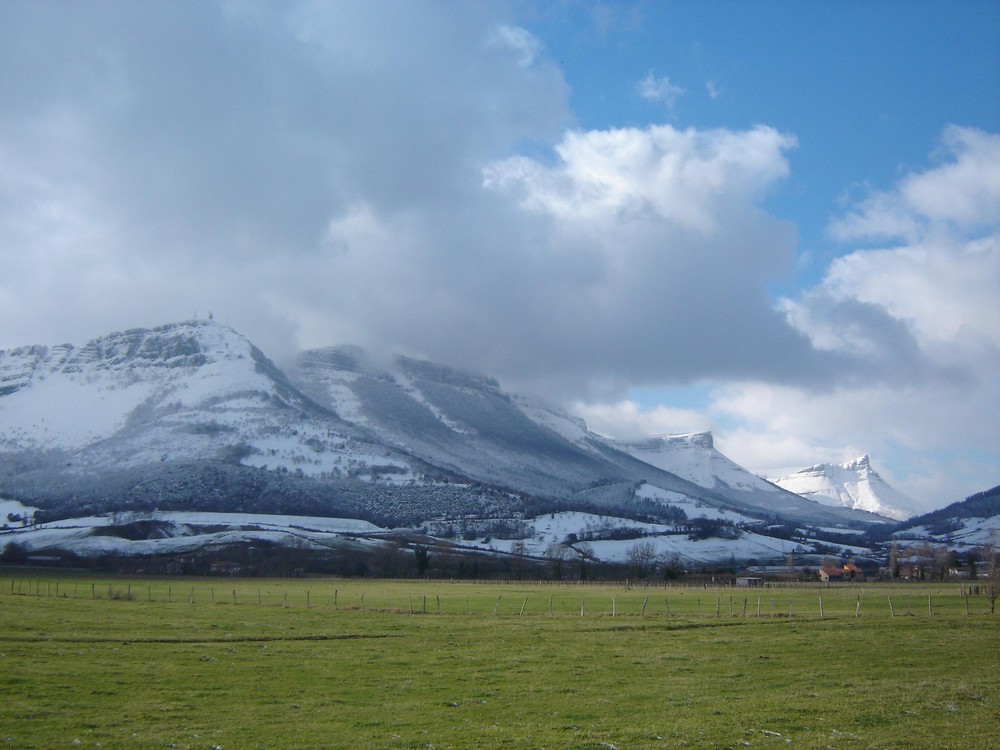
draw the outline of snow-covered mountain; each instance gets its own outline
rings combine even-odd
[[[723,495],[741,504],[769,509],[774,515],[795,518],[802,522],[819,522],[815,512],[815,502],[811,499],[805,502],[801,496],[774,484],[744,469],[716,449],[711,432],[659,436],[645,440],[612,442],[615,446],[644,462],[679,476],[699,486]]]
[[[769,482],[749,472],[725,456],[715,448],[712,434],[708,432],[660,436],[644,440],[627,442],[623,441],[616,443],[624,450],[645,462],[676,474],[706,488],[725,487],[748,492],[764,492],[782,496],[788,494]]]
[[[864,455],[853,461],[842,464],[819,464],[775,480],[775,484],[797,494],[824,504],[867,511],[902,522],[912,515],[913,500],[891,486],[871,467],[869,456]]]
[[[531,518],[546,513],[597,514],[676,527],[681,520],[702,517],[743,525],[776,521],[796,524],[863,527],[879,520],[869,514],[806,500],[748,473],[714,449],[710,435],[684,436],[630,444],[615,443],[590,432],[582,421],[543,404],[506,394],[493,379],[403,357],[375,364],[359,348],[339,347],[307,351],[283,372],[241,334],[217,323],[199,320],[110,334],[83,345],[35,346],[0,352],[0,495],[34,509],[35,519],[46,523],[123,511],[244,513],[363,519],[381,526],[423,524],[440,519]]]

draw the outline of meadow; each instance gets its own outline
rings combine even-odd
[[[1000,615],[990,615],[986,597],[965,597],[959,584],[807,586],[753,590],[704,586],[649,586],[304,579],[113,579],[13,569],[0,582],[0,747],[23,748],[601,748],[996,748],[1000,739]]]

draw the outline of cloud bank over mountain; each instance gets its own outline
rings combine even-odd
[[[300,349],[350,341],[374,350],[399,351],[497,375],[510,387],[541,393],[604,419],[596,428],[620,434],[684,410],[636,406],[632,389],[707,384],[713,395],[694,423],[669,430],[713,428],[729,456],[768,474],[872,452],[907,492],[926,499],[960,490],[951,479],[960,463],[972,491],[995,482],[998,465],[1000,219],[998,135],[948,125],[933,167],[912,169],[893,187],[872,190],[844,206],[829,232],[845,247],[816,284],[777,298],[770,288],[793,273],[798,253],[795,218],[775,214],[768,201],[792,177],[799,136],[772,125],[697,128],[676,123],[682,86],[660,70],[635,74],[670,109],[674,123],[582,127],[572,110],[572,82],[517,6],[439,3],[276,4],[236,3],[83,6],[13,5],[0,36],[0,349],[38,341],[80,340],[117,327],[154,324],[209,313],[239,328],[280,358]]]

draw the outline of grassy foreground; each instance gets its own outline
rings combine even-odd
[[[1000,737],[1000,616],[988,616],[984,599],[965,600],[957,587],[858,587],[765,590],[594,587],[363,581],[131,580],[13,577],[0,582],[0,747],[33,748],[620,748],[995,748]]]

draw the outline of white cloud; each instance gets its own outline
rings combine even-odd
[[[589,429],[599,434],[626,440],[650,436],[709,431],[713,429],[712,421],[708,415],[698,410],[673,408],[660,405],[645,410],[632,400],[623,400],[614,403],[592,404],[579,402],[573,406],[573,411],[585,420]]]
[[[588,221],[604,225],[630,219],[644,219],[647,212],[690,230],[708,234],[718,231],[720,224],[728,219],[727,209],[732,207],[743,212],[751,210],[770,185],[789,174],[784,152],[796,146],[795,139],[765,126],[742,132],[723,130],[678,130],[667,125],[642,128],[567,133],[555,148],[560,160],[553,168],[526,157],[516,157],[494,164],[486,170],[485,184],[490,187],[521,186],[524,206],[551,214],[564,222]]]
[[[516,55],[519,67],[530,68],[537,60],[542,48],[538,39],[525,29],[517,27],[503,25],[499,27],[491,37],[491,41],[508,49]]]
[[[672,83],[667,76],[656,77],[651,70],[643,79],[636,84],[636,90],[643,99],[664,104],[672,112],[678,98],[686,93],[685,89]]]
[[[869,452],[878,471],[929,511],[996,484],[1000,479],[1000,201],[980,202],[978,196],[992,194],[995,175],[1000,175],[1000,157],[995,136],[948,127],[943,140],[950,158],[927,170],[905,175],[894,188],[869,197],[834,225],[843,237],[901,237],[906,241],[887,248],[856,249],[835,260],[817,287],[778,302],[790,325],[807,336],[817,350],[830,353],[831,378],[822,385],[736,377],[717,379],[706,414],[663,408],[641,409],[630,401],[578,408],[578,412],[613,436],[694,431],[714,423],[717,447],[753,472],[775,477],[819,462],[845,462]]]
[[[832,235],[846,241],[864,238],[901,238],[911,241],[943,232],[947,234],[975,232],[997,224],[1000,199],[1000,134],[990,134],[976,129],[948,126],[942,135],[941,158],[948,161],[933,169],[908,175],[892,191],[872,193],[853,212],[831,224]]]
[[[906,243],[888,248],[856,250],[834,261],[820,286],[795,299],[781,301],[791,323],[808,335],[816,346],[861,358],[873,368],[868,376],[821,393],[771,384],[737,384],[719,394],[712,409],[776,442],[794,435],[816,455],[825,451],[827,461],[838,461],[860,449],[884,456],[900,449],[919,460],[899,471],[901,487],[931,506],[953,501],[1000,481],[1000,314],[1000,137],[950,126],[942,138],[949,160],[930,169],[905,176],[893,190],[875,194],[832,226],[839,237],[905,237]],[[745,434],[734,445],[734,452],[750,451],[744,460],[758,461]],[[777,468],[756,464],[767,471]]]

